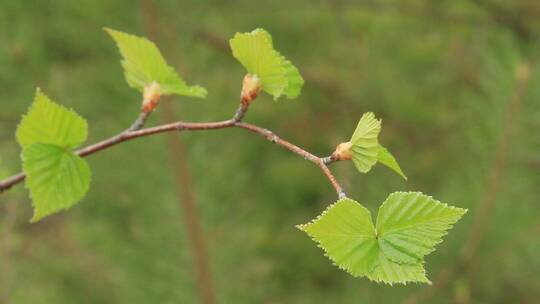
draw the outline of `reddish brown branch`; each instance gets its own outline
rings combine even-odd
[[[17,174],[16,174],[1,181],[0,182],[0,193],[1,193],[9,189],[13,186],[21,182],[25,179],[25,174],[21,172]]]
[[[320,158],[305,150],[281,138],[271,131],[267,129],[251,124],[247,123],[240,123],[235,124],[236,127],[242,128],[251,131],[260,135],[264,137],[268,140],[283,147],[288,150],[293,152],[314,163],[320,167],[323,172],[327,177],[337,193],[339,198],[342,198],[346,196],[344,192],[339,184],[335,178],[326,165],[325,158]]]
[[[251,124],[238,122],[234,119],[215,122],[184,122],[180,121],[159,126],[133,131],[126,131],[110,138],[76,151],[79,156],[84,157],[116,145],[120,143],[141,137],[172,131],[193,131],[217,129],[221,129],[233,127],[237,127],[257,133],[265,137],[270,141],[279,145],[290,151],[295,153],[312,162],[318,165],[329,180],[340,198],[346,195],[326,165],[331,162],[325,158],[320,158],[293,144],[279,137],[271,131],[261,127]],[[0,182],[0,193],[23,181],[25,177],[24,173],[19,173]]]

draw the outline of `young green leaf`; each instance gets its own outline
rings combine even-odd
[[[413,264],[399,264],[389,260],[382,251],[379,251],[379,257],[378,262],[374,269],[366,275],[371,281],[387,283],[391,285],[395,283],[401,284],[405,284],[409,282],[415,282],[431,284],[431,282],[427,277],[423,263]]]
[[[466,213],[466,209],[451,207],[436,200],[431,197],[418,192],[397,192],[391,194],[380,207],[377,219],[377,229],[379,236],[379,244],[381,249],[391,261],[402,263],[416,263],[422,260],[424,256],[434,251],[436,245],[442,242],[442,238],[453,225]]]
[[[16,134],[17,139],[20,145],[24,148],[35,143],[54,144],[63,147],[70,148],[74,148],[84,142],[87,138],[88,128],[86,120],[73,111],[65,108],[53,102],[37,88],[34,101],[27,114],[23,116],[22,120],[17,129]]]
[[[328,257],[339,267],[356,276],[365,276],[374,281],[392,284],[396,283],[419,282],[430,283],[425,274],[423,257],[434,250],[435,245],[440,242],[442,237],[451,226],[464,214],[465,210],[448,206],[419,193],[413,192],[399,192],[391,194],[380,209],[377,225],[375,230],[369,211],[359,203],[349,198],[344,198],[331,205],[327,210],[312,222],[298,227],[309,235],[318,243]],[[412,208],[416,202],[418,208]]]
[[[304,81],[298,70],[293,64],[274,49],[272,39],[269,33],[262,29],[257,29],[249,33],[236,33],[234,37],[230,40],[230,44],[234,57],[247,69],[249,73],[255,75],[261,79],[263,90],[274,97],[276,101],[283,93],[290,99],[297,97],[301,91]]]
[[[335,262],[338,267],[350,273],[354,276],[364,276],[375,267],[378,251],[375,230],[370,212],[364,207],[352,199],[344,198],[339,200],[328,208],[318,217],[310,223],[296,226],[301,230],[305,232],[320,244],[320,246],[331,260]]]
[[[110,34],[117,44],[123,58],[122,63],[126,80],[130,86],[144,92],[145,87],[151,85],[154,81],[159,85],[160,95],[169,95],[173,94],[203,98],[207,95],[207,91],[203,88],[199,86],[188,86],[179,76],[172,67],[168,65],[159,50],[154,43],[145,38],[132,35],[118,31],[106,28],[105,30]]]
[[[23,168],[26,175],[26,186],[30,191],[30,195],[32,199],[34,208],[34,215],[31,221],[35,222],[48,215],[70,207],[79,201],[86,193],[89,187],[91,176],[90,170],[86,162],[71,151],[56,145],[37,143],[32,144],[32,145],[25,147],[22,154]]]
[[[55,103],[42,93],[38,89],[34,101],[28,113],[23,118],[17,130],[17,139],[23,149],[22,156],[23,170],[26,175],[26,186],[30,191],[30,195],[32,199],[34,208],[34,216],[31,221],[36,221],[50,214],[69,207],[76,203],[84,196],[88,189],[90,181],[90,170],[86,162],[71,151],[86,140],[88,132],[87,122],[73,111],[65,108]]]
[[[401,176],[406,180],[407,180],[407,178],[401,169],[399,165],[394,157],[386,148],[381,145],[379,145],[379,149],[377,159],[378,162],[388,167],[393,170]]]
[[[379,153],[379,147],[378,138],[381,128],[381,120],[376,119],[373,113],[369,112],[364,114],[363,114],[352,136],[350,141],[352,144],[352,159],[356,167],[360,172],[365,173],[369,171],[373,165],[377,162]]]

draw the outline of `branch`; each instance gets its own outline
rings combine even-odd
[[[327,166],[327,165],[336,160],[331,157],[320,158],[309,152],[281,138],[271,131],[253,124],[240,122],[248,109],[248,104],[242,103],[236,112],[232,119],[214,122],[185,122],[181,121],[143,129],[136,129],[143,126],[149,114],[150,113],[141,113],[140,115],[130,128],[119,134],[97,143],[78,150],[75,153],[80,156],[84,157],[109,148],[118,144],[137,138],[162,133],[174,131],[193,131],[222,129],[235,127],[251,131],[260,135],[272,142],[314,163],[321,169],[328,179],[335,190],[339,198],[347,196]],[[17,174],[0,181],[0,193],[4,192],[25,179],[25,174],[21,172]]]
[[[267,129],[251,124],[238,122],[233,126],[245,129],[258,134],[264,137],[271,142],[281,146],[290,151],[295,153],[312,162],[319,166],[320,168],[327,177],[337,193],[339,198],[342,198],[346,196],[344,192],[339,184],[328,168],[325,161],[326,158],[320,158],[305,150],[281,138],[271,131]]]

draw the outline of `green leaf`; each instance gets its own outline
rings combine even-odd
[[[286,71],[286,76],[288,80],[288,84],[285,89],[284,93],[289,99],[296,98],[300,93],[304,83],[304,81],[299,72],[297,68],[288,60],[281,56],[282,60],[282,64]]]
[[[301,230],[304,231],[320,244],[320,246],[325,252],[328,257],[340,268],[350,273],[355,276],[364,276],[375,267],[376,260],[378,253],[377,243],[375,237],[375,230],[370,212],[364,207],[352,199],[344,198],[339,200],[328,208],[318,217],[310,223],[296,226]]]
[[[382,250],[390,260],[400,263],[415,263],[421,261],[424,256],[434,251],[436,245],[442,242],[442,238],[453,225],[466,213],[466,209],[451,207],[436,200],[431,197],[418,192],[397,192],[391,194],[381,206],[379,210],[377,221],[377,230],[379,234],[379,245]]]
[[[298,96],[303,85],[304,81],[297,68],[277,51],[273,47],[273,43],[270,34],[263,29],[257,29],[249,33],[236,33],[234,37],[230,40],[230,44],[234,57],[247,69],[249,73],[255,75],[261,79],[263,90],[274,97],[275,100],[283,94],[291,99]]]
[[[53,102],[38,89],[33,103],[28,112],[23,118],[17,130],[16,136],[23,149],[22,156],[23,170],[26,175],[26,185],[30,192],[34,207],[34,216],[31,221],[36,221],[50,214],[69,207],[78,202],[88,190],[90,179],[90,170],[86,162],[71,151],[86,140],[88,132],[87,122],[75,112]]]
[[[374,281],[392,284],[396,283],[419,282],[430,283],[425,274],[423,257],[434,250],[434,246],[440,241],[446,230],[464,214],[465,210],[447,206],[419,193],[413,192],[406,193],[400,192],[391,194],[380,209],[377,226],[375,230],[369,210],[350,198],[344,198],[331,205],[318,217],[310,223],[297,226],[315,240],[324,251],[327,256],[340,268],[345,270],[355,276],[365,276]],[[418,209],[410,209],[414,202],[418,203]]]
[[[431,281],[427,278],[423,263],[415,264],[399,264],[389,260],[382,251],[379,251],[378,262],[375,268],[366,275],[371,281],[387,283],[391,285],[395,283],[404,284],[411,282],[415,282],[431,284]]]
[[[89,187],[91,176],[90,170],[86,162],[71,151],[56,145],[36,143],[25,148],[22,153],[23,169],[26,175],[26,186],[30,191],[30,195],[32,199],[34,208],[34,215],[31,221],[35,222],[46,216],[70,207],[75,204],[84,197]]]
[[[379,135],[381,128],[381,120],[376,119],[373,113],[369,112],[363,114],[352,136],[350,141],[352,144],[352,159],[356,167],[360,172],[365,173],[369,171],[373,165],[375,165],[378,159],[379,151],[378,135]]]
[[[37,89],[33,104],[31,106],[28,113],[24,116],[16,131],[16,136],[20,145],[24,148],[35,143],[53,144],[68,148],[74,148],[82,143],[86,140],[88,132],[88,128],[86,120],[73,111],[65,108],[53,102],[38,89]]]
[[[123,59],[121,63],[123,67],[126,80],[130,86],[144,92],[144,88],[154,82],[159,84],[161,95],[169,95],[173,94],[203,98],[207,95],[207,91],[203,88],[199,86],[188,86],[179,76],[172,67],[168,65],[159,50],[154,43],[145,38],[132,35],[118,31],[106,28],[105,30],[110,34],[117,44]]]
[[[379,145],[379,149],[377,159],[378,162],[388,167],[393,170],[401,176],[406,180],[407,180],[407,178],[401,169],[399,165],[394,157],[386,148],[381,145]]]

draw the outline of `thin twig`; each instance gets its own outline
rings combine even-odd
[[[215,122],[184,122],[180,121],[176,122],[134,131],[126,131],[110,138],[89,146],[76,151],[79,156],[84,157],[119,144],[136,138],[148,136],[160,133],[175,131],[192,131],[220,129],[235,127],[246,129],[264,136],[269,140],[289,150],[318,165],[327,177],[337,193],[339,198],[345,197],[345,193],[328,168],[323,158],[320,158],[293,144],[281,138],[271,131],[252,124],[238,122],[233,119]],[[0,193],[23,181],[25,177],[24,173],[20,173],[4,180],[0,181]]]
[[[141,112],[138,117],[135,121],[130,127],[127,131],[135,131],[141,129],[144,125],[148,117],[150,116],[151,112],[147,112],[141,111]]]
[[[290,151],[295,153],[319,166],[323,172],[328,178],[330,182],[334,188],[340,199],[346,196],[344,192],[339,184],[326,165],[323,159],[314,155],[311,153],[281,138],[271,131],[267,129],[251,124],[247,123],[240,123],[235,124],[236,127],[242,128],[256,133],[264,137],[271,142],[279,145]]]
[[[88,147],[81,149],[75,152],[80,156],[83,157],[113,145],[121,141],[122,137],[131,132],[137,131],[143,127],[148,117],[150,116],[151,112],[141,112],[137,118],[131,126],[126,130],[119,134],[108,139]],[[8,190],[15,185],[21,182],[25,179],[25,174],[22,172],[19,173],[0,181],[0,194]]]
[[[25,179],[25,174],[21,172],[17,174],[16,174],[1,181],[0,182],[0,194],[5,191],[10,189],[13,186],[21,182]]]

